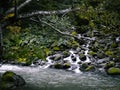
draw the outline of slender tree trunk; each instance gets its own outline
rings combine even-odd
[[[15,3],[14,9],[15,8],[14,10],[15,18],[16,20],[18,15],[17,6],[17,0],[14,1]]]
[[[1,23],[0,26],[0,63],[2,61],[3,57],[3,41],[2,30]]]

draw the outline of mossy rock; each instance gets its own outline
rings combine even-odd
[[[69,63],[64,63],[63,68],[63,69],[67,69],[71,67]]]
[[[105,52],[105,55],[109,56],[113,55],[113,52],[109,50]]]
[[[104,68],[107,69],[111,67],[115,66],[115,62],[111,61],[107,63],[106,63]]]
[[[52,50],[56,51],[60,51],[60,47],[56,46],[52,48],[54,49]]]
[[[1,79],[3,80],[1,81],[10,82],[14,82],[14,75],[16,75],[14,72],[8,71],[4,73]]]
[[[82,71],[86,71],[84,70],[88,67],[88,63],[82,63],[81,67],[80,65],[80,70]]]
[[[97,54],[97,53],[93,51],[89,51],[88,54],[94,56],[98,55]]]
[[[11,71],[7,71],[2,75],[0,85],[0,90],[2,89],[3,90],[8,90],[19,87],[20,86],[22,86],[26,84],[24,79],[20,76],[15,74],[15,73]]]
[[[64,56],[63,54],[64,57],[67,57],[71,54],[67,51],[63,51]]]
[[[60,63],[56,63],[55,65],[54,63],[54,68],[57,69],[63,69],[63,65]]]
[[[27,59],[28,58],[19,58],[15,61],[20,65],[24,66],[28,66],[31,65],[32,61]]]
[[[80,59],[81,61],[85,61],[86,60],[86,56],[85,55],[81,53],[80,55],[79,53]]]
[[[120,68],[112,67],[107,70],[107,74],[112,75],[120,75]]]
[[[107,56],[103,53],[98,51],[97,53],[97,57],[100,59],[105,58]]]
[[[117,43],[111,43],[111,48],[117,48],[118,47]]]
[[[95,69],[94,65],[92,65],[88,66],[85,70],[86,71],[90,71],[95,70]]]
[[[57,54],[54,58],[53,60],[57,61],[60,60],[62,56],[59,54]]]

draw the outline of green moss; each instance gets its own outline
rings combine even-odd
[[[105,52],[105,55],[109,56],[113,55],[113,52],[109,50]]]
[[[88,66],[88,64],[86,63],[82,63],[80,70],[85,71],[85,70]]]
[[[117,48],[119,46],[115,43],[112,43],[111,46],[111,48]]]
[[[77,32],[73,31],[71,34],[74,36],[77,35]]]
[[[108,74],[113,75],[120,75],[120,69],[118,68],[112,67],[108,69],[107,72]]]
[[[58,51],[61,49],[57,46],[56,46],[52,48],[54,49],[52,50]]]
[[[8,71],[4,73],[1,79],[3,80],[1,81],[8,82],[14,82],[14,75],[16,74],[10,71]]]
[[[115,62],[111,61],[105,64],[105,69],[107,69],[111,67],[115,66]]]
[[[88,66],[85,70],[86,71],[90,71],[95,69],[96,68],[92,65]]]
[[[63,68],[63,69],[67,69],[71,67],[69,63],[64,63]]]
[[[68,51],[64,51],[63,53],[66,57],[67,55],[68,57],[69,53]]]
[[[88,54],[92,55],[96,55],[97,53],[93,51],[89,51]]]
[[[82,53],[79,54],[80,60],[85,61],[86,60],[86,56]]]

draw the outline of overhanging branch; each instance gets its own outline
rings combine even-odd
[[[72,9],[73,8],[69,8],[67,9],[62,10],[50,11],[38,11],[25,14],[22,14],[17,17],[20,18],[26,18],[35,16],[40,15],[49,15],[62,14],[74,11],[80,10],[80,8],[76,8]]]

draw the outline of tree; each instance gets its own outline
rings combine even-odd
[[[18,19],[32,18],[31,20],[34,21],[36,21],[31,17],[35,17],[37,16],[38,18],[38,15],[54,15],[59,14],[57,15],[64,14],[68,13],[72,11],[80,10],[80,8],[73,8],[71,4],[70,6],[69,4],[69,9],[67,6],[67,10],[65,6],[65,9],[59,10],[60,9],[62,8],[58,6],[60,5],[56,6],[56,7],[60,8],[59,9],[53,10],[53,8],[50,8],[52,9],[46,11],[42,10],[41,9],[39,6],[37,12],[36,10],[32,10],[32,8],[30,9],[30,13],[29,11],[25,12],[24,13],[25,8],[30,6],[31,8],[31,4],[35,4],[33,5],[34,7],[36,3],[36,6],[38,1],[40,3],[37,5],[42,7],[44,3],[50,1],[48,0],[39,0],[41,1],[37,0],[39,1],[28,0],[24,1],[25,0],[3,0],[5,1],[0,0],[1,4],[0,2],[0,9],[1,7],[0,12],[1,12],[0,17],[1,18],[0,25],[0,53],[1,57],[0,55],[0,60],[2,60],[3,52],[3,43],[2,39],[3,39],[2,35],[2,31],[3,27],[4,27],[11,23],[12,20],[12,22]],[[55,28],[48,23],[44,21],[40,21],[40,18],[39,21],[45,24],[46,24],[51,27],[58,32],[64,35],[72,36],[74,35],[66,34],[65,33],[60,31],[60,30]],[[55,4],[53,3],[57,3],[61,4],[63,3],[56,0],[53,0],[49,2],[53,5]],[[15,14],[11,17],[6,18],[8,19],[4,19],[4,16],[5,18],[8,14],[8,17],[10,13],[11,15],[11,13]],[[70,0],[70,2],[72,5],[72,0]],[[64,1],[65,4],[66,2],[66,0],[62,0]],[[49,5],[51,4],[46,4]],[[17,13],[20,12],[19,14]]]
[[[9,8],[11,4],[12,6],[12,2],[13,0],[0,0],[1,4],[0,2],[0,10],[1,14],[0,15],[0,19],[3,19],[5,17],[6,13],[6,12]],[[2,60],[3,54],[3,40],[2,31],[2,27],[3,27],[7,24],[5,23],[4,25],[4,20],[1,20],[0,23],[0,62]],[[17,18],[17,8],[16,4],[17,6],[16,0],[14,0],[14,4],[15,3],[14,7],[14,11],[15,15],[13,16],[16,16],[12,18]]]

